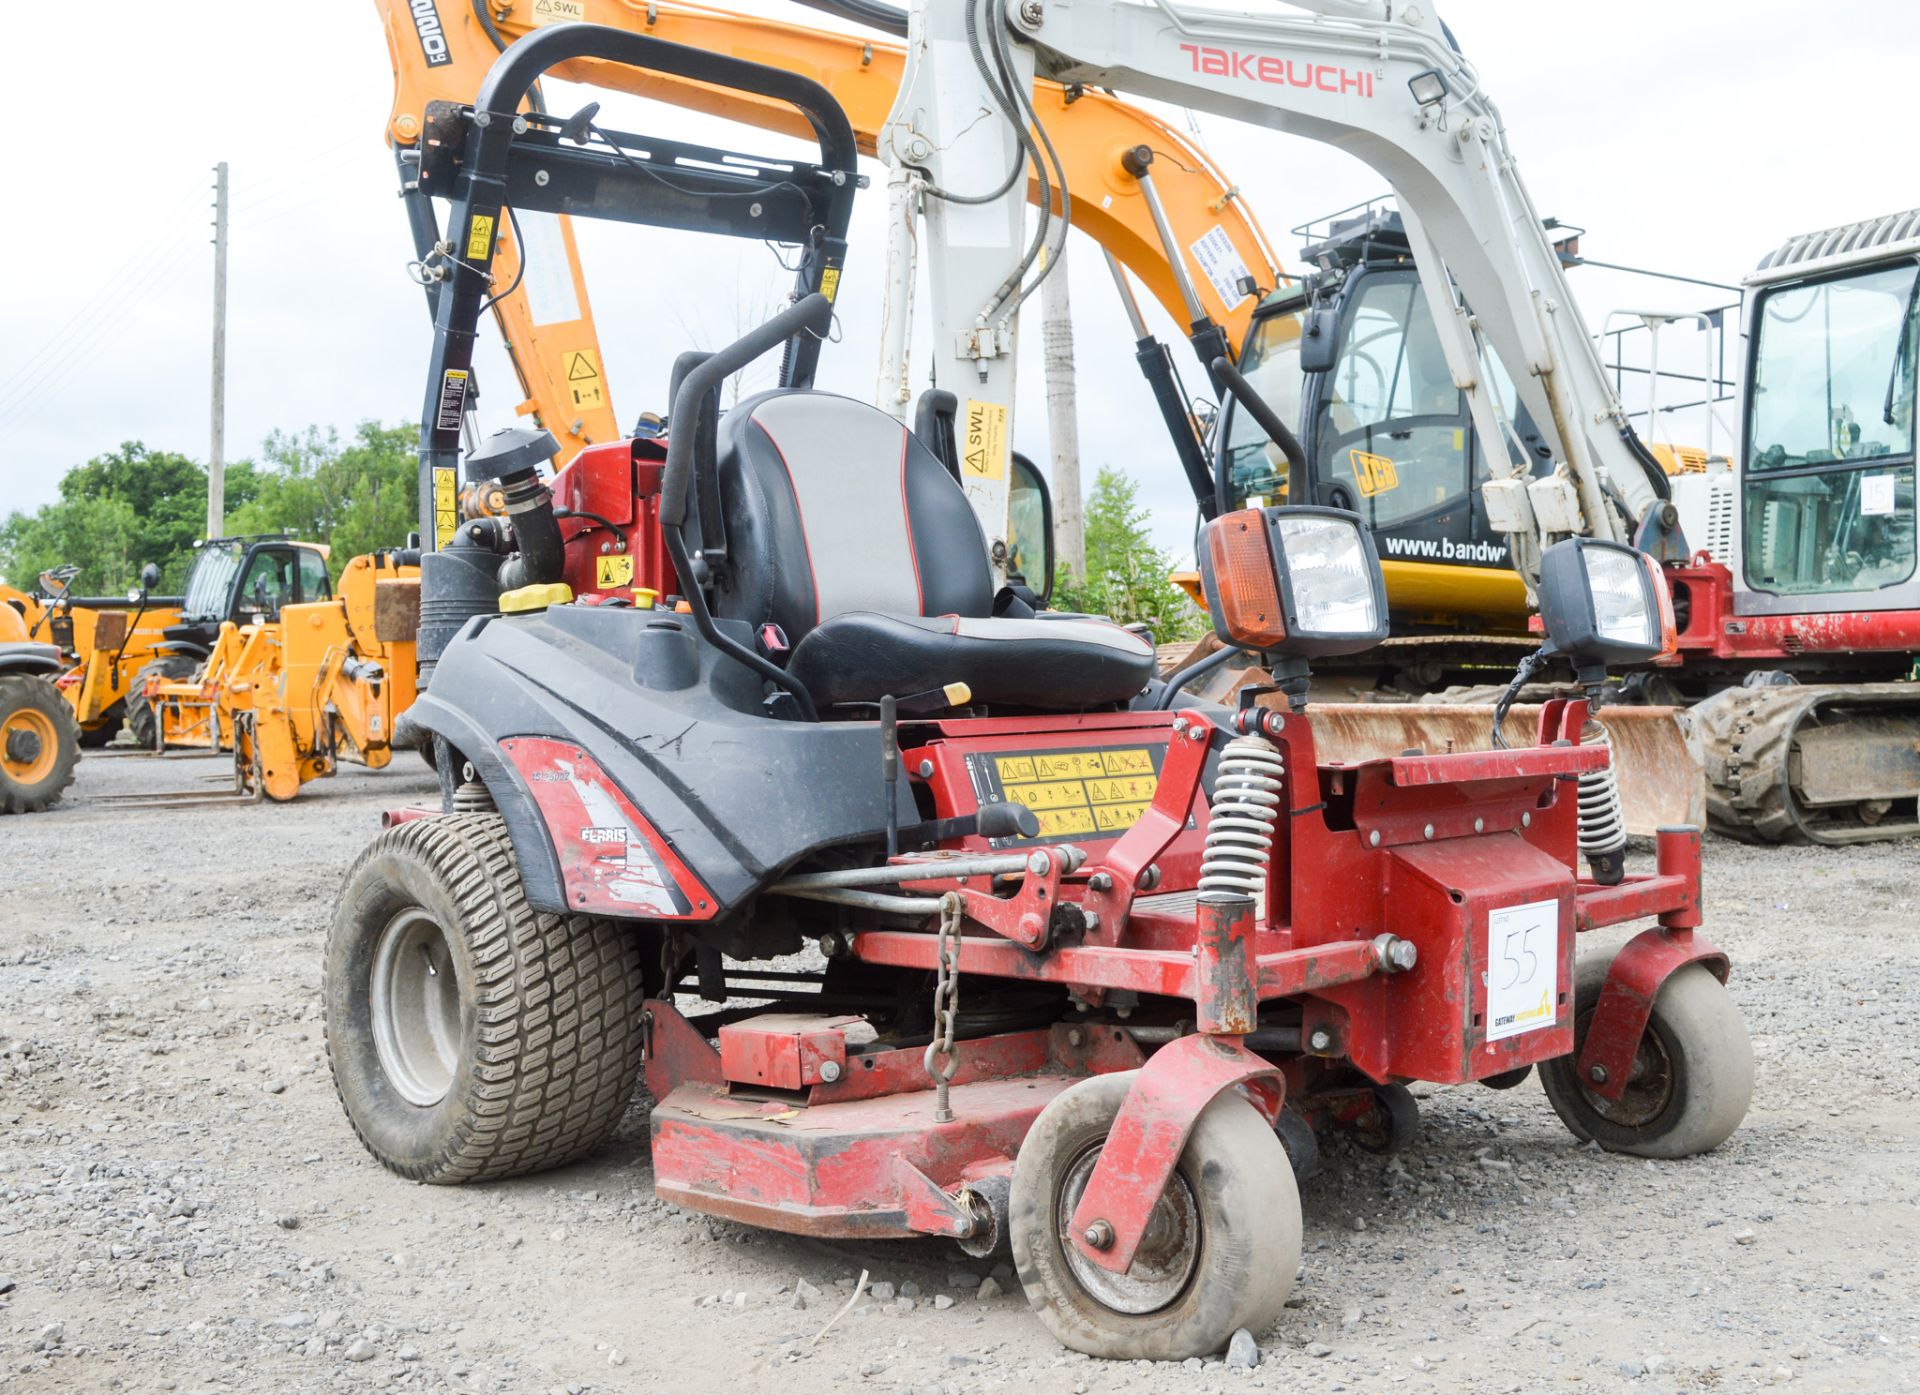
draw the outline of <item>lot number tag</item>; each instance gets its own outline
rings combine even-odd
[[[1492,1042],[1554,1025],[1556,1019],[1555,996],[1557,991],[1559,903],[1553,899],[1491,910],[1488,925],[1486,1041]]]

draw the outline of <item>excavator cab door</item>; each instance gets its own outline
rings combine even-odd
[[[1375,536],[1383,560],[1503,569],[1510,565],[1504,540],[1487,528],[1478,487],[1488,476],[1487,446],[1474,431],[1465,394],[1454,384],[1416,269],[1403,261],[1383,267],[1360,265],[1348,275],[1340,293],[1337,350],[1333,369],[1306,377],[1304,439],[1312,478],[1310,502],[1359,512]],[[1535,466],[1549,463],[1539,437],[1497,364],[1494,381],[1522,440],[1504,448],[1532,452]]]

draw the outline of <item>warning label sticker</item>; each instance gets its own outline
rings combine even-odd
[[[1353,449],[1349,453],[1351,466],[1357,489],[1362,496],[1370,497],[1396,489],[1399,485],[1395,464],[1392,458]]]
[[[536,26],[543,26],[557,23],[585,21],[586,17],[584,0],[533,0],[531,12],[532,23]]]
[[[1488,922],[1486,1041],[1492,1042],[1553,1026],[1557,1018],[1559,901],[1547,900],[1491,910]]]
[[[448,369],[444,371],[437,407],[435,424],[436,430],[457,432],[461,429],[465,398],[471,374],[466,370]]]
[[[1227,307],[1234,307],[1246,298],[1239,285],[1252,274],[1223,227],[1217,224],[1189,247],[1196,261]]]
[[[490,255],[495,224],[495,219],[491,215],[475,214],[471,216],[466,255],[468,260],[484,260]]]
[[[561,356],[561,374],[576,410],[582,411],[605,408],[607,400],[600,362],[595,351],[587,349],[566,350]]]
[[[1023,804],[1038,816],[1042,840],[1116,836],[1130,828],[1152,803],[1166,747],[1162,744],[1114,748],[1016,752],[970,752],[965,756],[971,783],[979,803],[1010,802]],[[995,839],[994,847],[1010,846],[1016,839]]]
[[[613,554],[596,557],[596,589],[611,589],[629,586],[633,580],[634,570],[634,560],[632,554]]]
[[[841,268],[831,267],[823,268],[821,275],[820,292],[831,301],[836,298],[841,276]]]
[[[433,475],[434,511],[435,521],[434,532],[436,549],[445,548],[450,541],[458,525],[457,479],[455,469],[448,467],[434,467]]]
[[[970,399],[965,403],[964,428],[961,445],[963,474],[970,478],[999,480],[1006,478],[1008,454],[1007,427],[1008,409],[1004,404]]]

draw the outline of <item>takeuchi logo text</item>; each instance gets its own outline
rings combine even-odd
[[[1180,44],[1180,50],[1190,55],[1193,71],[1206,76],[1238,78],[1273,85],[1316,90],[1336,95],[1350,94],[1365,98],[1374,97],[1374,78],[1372,73],[1334,65],[1303,62],[1273,56],[1192,44]]]

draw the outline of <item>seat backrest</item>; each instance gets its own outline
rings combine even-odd
[[[747,398],[722,418],[716,444],[728,560],[726,580],[709,601],[717,617],[778,624],[793,644],[825,619],[856,609],[901,615],[988,616],[994,592],[984,537],[961,488],[944,466],[902,424],[869,404],[821,392],[780,390]]]

